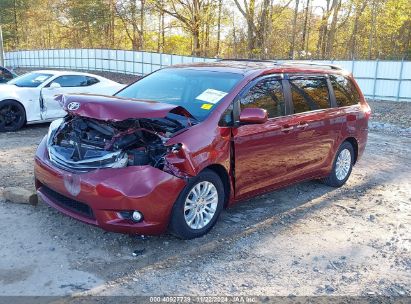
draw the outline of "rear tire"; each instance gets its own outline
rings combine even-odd
[[[206,169],[194,178],[192,178],[180,194],[173,207],[169,228],[174,235],[182,239],[193,239],[204,235],[210,231],[215,224],[223,208],[224,200],[224,186],[219,176],[212,170]]]
[[[26,120],[25,109],[21,104],[16,101],[12,100],[5,100],[0,102],[0,132],[10,132],[19,130],[25,124]]]
[[[352,144],[346,141],[342,143],[337,152],[334,160],[332,170],[328,176],[322,180],[327,185],[334,187],[340,187],[345,184],[350,176],[354,162],[354,150]]]

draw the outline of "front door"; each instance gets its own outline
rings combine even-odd
[[[87,84],[87,77],[80,75],[63,75],[65,76],[60,76],[53,80],[47,85],[42,89],[41,94],[40,101],[42,105],[42,118],[45,120],[49,120],[62,117],[66,115],[66,113],[55,99],[55,95],[64,94],[87,93],[91,90]]]
[[[289,117],[285,116],[286,112],[286,105],[283,93],[282,80],[280,77],[270,76],[259,80],[252,84],[250,88],[242,94],[239,100],[240,108],[243,109],[249,107],[266,109],[268,116],[268,121],[263,124],[253,124],[241,125],[233,129],[234,144],[235,176],[235,189],[237,197],[246,196],[277,183],[284,179],[287,173],[287,163],[290,156],[288,150],[291,144],[290,140],[290,136],[292,132],[289,126]]]

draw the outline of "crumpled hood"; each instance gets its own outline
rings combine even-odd
[[[170,104],[156,102],[122,98],[113,96],[107,96],[87,94],[71,94],[69,95],[59,95],[55,97],[55,100],[59,102],[63,109],[70,114],[101,120],[110,121],[120,121],[128,119],[149,118],[162,118],[166,117],[168,113],[172,113],[181,115],[192,118],[192,116],[187,110],[182,107]]]

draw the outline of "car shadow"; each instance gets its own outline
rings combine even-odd
[[[98,228],[88,226],[65,216],[50,208],[46,212],[54,215],[49,217],[60,223],[59,227],[69,227],[74,230],[68,235],[63,235],[61,241],[69,245],[73,252],[89,252],[89,258],[80,259],[76,258],[77,269],[94,273],[106,280],[116,280],[114,273],[121,273],[126,274],[152,265],[169,261],[178,261],[183,253],[185,260],[191,255],[195,256],[216,250],[223,250],[227,244],[231,244],[249,234],[271,228],[273,233],[284,228],[281,222],[286,221],[287,225],[292,225],[301,219],[344,198],[344,196],[353,194],[360,188],[370,188],[377,185],[372,179],[355,185],[348,185],[341,189],[332,188],[315,181],[308,181],[275,191],[266,194],[240,203],[228,209],[223,211],[215,227],[205,236],[192,240],[181,240],[169,234],[159,236],[144,238],[140,236],[129,236],[113,233],[104,232]],[[93,257],[94,252],[106,251],[106,259],[102,259],[97,255]],[[95,265],[101,263],[101,268]]]

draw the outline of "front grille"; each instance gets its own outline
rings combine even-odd
[[[80,214],[90,219],[95,219],[94,215],[92,210],[88,205],[78,201],[74,200],[63,195],[43,185],[40,191],[44,193],[46,195],[53,199],[53,202],[62,207]]]

